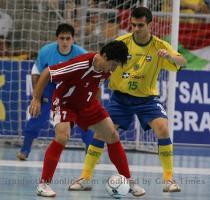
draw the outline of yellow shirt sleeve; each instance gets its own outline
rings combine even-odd
[[[172,71],[176,71],[180,70],[180,66],[175,63],[168,60],[164,58],[162,60],[162,69],[164,69]],[[180,56],[181,54],[174,50],[172,46],[167,42],[162,40],[162,42],[164,47],[163,48],[165,49],[172,55]]]

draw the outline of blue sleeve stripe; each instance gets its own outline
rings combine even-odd
[[[164,146],[167,145],[172,144],[171,139],[169,138],[166,138],[162,139],[158,139],[158,145]]]
[[[103,141],[93,138],[92,143],[91,141],[91,145],[92,145],[99,148],[104,148],[104,141]]]

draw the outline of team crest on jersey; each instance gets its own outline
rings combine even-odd
[[[148,56],[150,55],[146,56],[146,60],[147,62],[151,62],[152,60],[152,56]]]
[[[124,79],[125,79],[129,78],[130,74],[131,73],[125,72],[123,72],[122,77]]]
[[[139,64],[135,64],[137,65],[133,65],[135,66],[133,67],[136,72],[140,67],[140,65]]]
[[[90,83],[88,82],[86,82],[84,86],[86,89],[88,87]]]

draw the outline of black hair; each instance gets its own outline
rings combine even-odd
[[[56,36],[59,37],[57,36],[61,33],[70,33],[72,36],[73,38],[74,36],[75,31],[73,26],[69,24],[65,23],[61,23],[63,24],[59,24],[56,31]]]
[[[146,22],[148,23],[152,22],[152,17],[153,19],[152,13],[148,8],[144,7],[136,7],[138,8],[134,8],[134,10],[132,12],[131,17],[138,18],[146,17]]]
[[[106,54],[107,60],[113,60],[118,62],[122,64],[126,64],[129,54],[128,53],[128,49],[125,43],[124,42],[115,40],[116,41],[112,41],[103,46],[100,52],[101,55]]]

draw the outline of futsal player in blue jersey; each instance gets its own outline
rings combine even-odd
[[[64,23],[58,26],[56,32],[56,41],[51,43],[47,44],[40,49],[37,59],[34,64],[31,72],[32,78],[32,84],[33,88],[35,88],[41,73],[46,67],[63,62],[64,62],[87,52],[86,50],[74,43],[74,27],[68,24]],[[23,131],[24,138],[23,145],[20,151],[17,155],[18,160],[26,160],[30,153],[33,140],[39,136],[39,131],[43,128],[45,123],[49,120],[50,116],[51,106],[51,99],[53,91],[55,88],[55,84],[49,83],[45,89],[44,94],[42,98],[41,112],[39,116],[35,118],[31,118],[27,121],[25,129]],[[92,139],[92,132],[90,131],[87,133],[82,134],[82,138],[87,148],[89,144]]]

